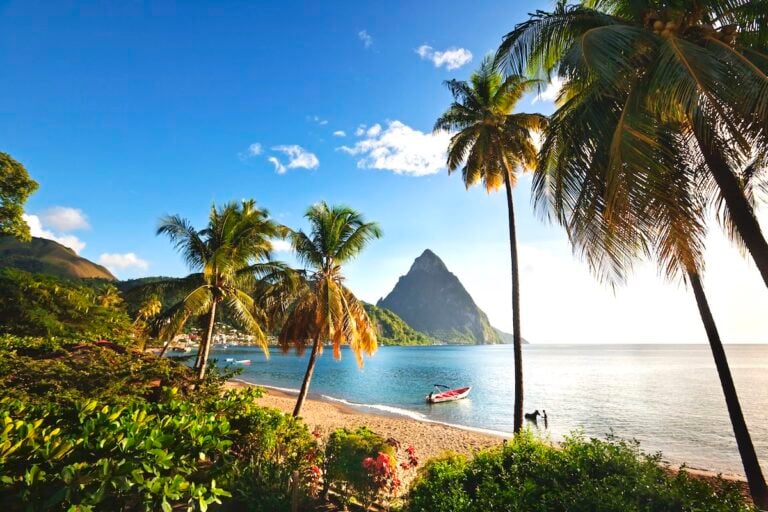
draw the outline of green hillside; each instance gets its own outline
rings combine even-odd
[[[440,341],[412,328],[393,312],[385,308],[379,307],[372,304],[365,304],[366,311],[376,330],[380,345],[430,345],[438,343]]]
[[[106,268],[77,255],[73,250],[51,240],[34,237],[29,243],[22,242],[13,237],[3,236],[0,240],[0,268],[17,268],[28,272],[53,275],[61,278],[78,279],[101,279],[111,281],[117,280]]]

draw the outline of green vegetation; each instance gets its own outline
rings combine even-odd
[[[24,242],[10,236],[0,236],[0,268],[7,267],[13,267],[33,273],[40,273],[52,275],[65,279],[96,279],[113,281],[117,279],[105,268],[77,255],[73,250],[54,241],[35,237],[28,242]]]
[[[378,496],[383,490],[374,473],[361,470],[361,464],[367,460],[379,460],[387,473],[394,475],[397,471],[397,450],[395,446],[366,427],[360,427],[355,430],[339,429],[331,434],[325,448],[325,475],[328,480],[336,483],[336,489],[342,497],[342,502],[347,503],[353,498],[366,508],[373,504]]]
[[[534,199],[544,213],[564,225],[576,252],[583,254],[598,277],[614,282],[623,282],[634,261],[654,255],[664,276],[690,284],[713,354],[733,429],[753,499],[761,508],[768,508],[768,487],[747,427],[717,327],[702,284],[707,216],[715,209],[730,238],[748,250],[768,286],[768,246],[754,214],[755,190],[765,169],[766,125],[765,51],[768,33],[763,9],[752,9],[749,3],[724,4],[718,1],[663,3],[613,0],[599,3],[560,4],[551,12],[539,11],[506,36],[497,54],[498,63],[512,73],[557,74],[564,83],[558,109],[553,115],[542,146],[533,185]]]
[[[116,292],[103,282],[66,281],[52,276],[33,274],[17,269],[7,268],[0,271],[0,333],[14,334],[22,336],[51,336],[94,341],[100,339],[125,340],[132,331],[130,320]]]
[[[714,488],[708,483],[690,476],[683,470],[673,476],[659,466],[660,456],[649,456],[640,452],[637,444],[611,439],[604,441],[577,436],[568,438],[558,449],[533,438],[531,434],[522,433],[503,447],[478,453],[471,461],[462,456],[452,455],[429,461],[420,473],[409,494],[407,512],[482,512],[489,511],[526,512],[530,511],[563,512],[639,511],[655,512],[674,511],[729,512],[754,510],[746,505],[736,486],[720,479]]]
[[[447,166],[450,173],[462,167],[462,178],[467,189],[481,181],[487,192],[495,191],[504,184],[507,200],[512,288],[512,307],[514,362],[514,388],[513,425],[515,433],[521,431],[523,423],[523,401],[522,338],[520,328],[520,294],[516,231],[512,189],[516,183],[518,169],[534,169],[537,159],[537,151],[531,132],[542,132],[547,124],[547,118],[540,114],[512,113],[517,103],[536,82],[519,75],[511,75],[504,77],[496,70],[492,59],[485,58],[480,67],[471,77],[469,82],[450,80],[445,83],[455,100],[446,112],[436,121],[434,129],[457,133],[452,136],[448,149]]]
[[[218,308],[225,309],[238,326],[254,336],[256,341],[267,351],[267,338],[263,328],[267,320],[257,309],[257,303],[249,293],[257,286],[257,280],[268,281],[284,279],[289,270],[282,264],[271,260],[271,239],[287,235],[287,229],[271,220],[267,211],[256,207],[255,201],[227,204],[220,208],[212,206],[207,227],[200,231],[196,230],[189,221],[178,216],[170,216],[162,219],[156,234],[167,235],[190,268],[198,272],[182,280],[173,280],[163,283],[154,283],[148,292],[158,287],[174,287],[185,292],[184,298],[170,309],[161,333],[168,341],[184,327],[190,317],[205,317],[206,325],[195,365],[200,381],[205,377]]]
[[[29,227],[23,217],[24,210],[23,206],[30,195],[38,188],[38,184],[30,178],[24,166],[6,153],[0,152],[0,235],[9,235],[23,241],[30,241]]]
[[[341,358],[341,346],[344,342],[350,346],[360,366],[363,361],[363,354],[372,355],[377,347],[376,335],[363,305],[343,283],[344,278],[341,272],[341,265],[356,257],[370,241],[381,236],[381,230],[376,223],[366,221],[361,214],[345,206],[329,206],[323,201],[307,209],[305,216],[312,228],[309,234],[300,231],[292,233],[291,242],[296,255],[311,273],[309,279],[303,279],[285,312],[279,342],[285,351],[294,345],[300,353],[308,342],[312,344],[311,354],[293,415],[298,417],[307,394],[317,358],[325,341],[331,341],[336,359]]]
[[[371,304],[364,304],[365,310],[371,322],[376,333],[377,338],[379,345],[399,345],[403,346],[414,345],[431,345],[439,343],[439,340],[413,329],[398,316],[393,312],[385,308],[376,306]]]

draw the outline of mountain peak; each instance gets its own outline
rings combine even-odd
[[[415,259],[409,272],[419,271],[434,272],[449,272],[443,261],[433,252],[429,249],[425,249],[422,254]]]
[[[486,315],[480,309],[455,275],[450,272],[442,260],[432,250],[426,249],[415,261],[406,275],[401,276],[393,290],[384,298],[379,301],[377,305],[391,310],[412,327],[448,343],[481,344],[501,342],[498,334],[490,324]]]

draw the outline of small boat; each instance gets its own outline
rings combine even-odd
[[[236,360],[235,362],[236,364],[249,365],[247,366],[251,365],[251,360],[249,359],[245,359],[243,360]]]
[[[446,385],[435,384],[435,391],[434,391],[425,397],[428,403],[438,403],[459,400],[467,397],[472,389],[469,386],[455,389],[449,389]]]

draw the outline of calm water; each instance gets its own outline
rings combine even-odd
[[[525,410],[546,409],[549,415],[549,435],[556,441],[575,429],[600,437],[612,430],[618,436],[638,439],[646,451],[662,451],[667,461],[732,473],[743,473],[712,357],[707,345],[643,345],[541,346],[524,346]],[[345,401],[371,412],[403,414],[418,418],[504,432],[512,431],[512,346],[433,347],[384,347],[359,370],[351,354],[344,352],[342,361],[334,361],[329,350],[320,358],[312,381],[311,394]],[[768,345],[728,345],[728,357],[754,443],[766,471],[768,467]],[[221,362],[227,357],[252,359],[252,366],[244,367],[243,380],[294,390],[299,387],[308,358],[274,353],[268,362],[258,350],[236,347],[213,352]],[[471,385],[473,389],[469,400],[428,406],[423,400],[435,382],[452,386]]]

